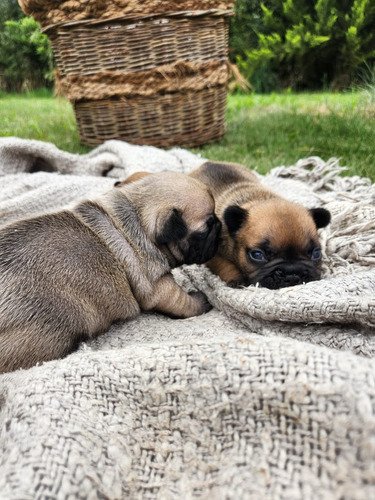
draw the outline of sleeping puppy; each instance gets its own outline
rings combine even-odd
[[[165,172],[147,176],[135,183],[119,185],[95,201],[83,201],[72,209],[16,222],[0,229],[0,373],[30,367],[37,363],[63,357],[74,350],[80,342],[106,331],[114,321],[135,317],[142,311],[159,311],[173,317],[184,318],[205,313],[211,308],[203,294],[198,292],[188,294],[177,285],[172,276],[171,269],[182,264],[202,263],[212,258],[216,252],[221,225],[214,213],[214,200],[205,185],[183,174]]]
[[[277,289],[304,283],[319,279],[321,255],[317,229],[327,226],[330,221],[330,213],[322,208],[307,209],[298,204],[286,200],[261,184],[255,174],[243,166],[236,164],[207,162],[189,174],[193,178],[199,180],[209,188],[215,198],[216,212],[223,225],[218,252],[206,265],[223,280],[233,287],[255,284],[271,289]]]

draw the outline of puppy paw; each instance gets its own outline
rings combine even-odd
[[[204,314],[208,312],[212,309],[212,305],[209,302],[206,296],[203,292],[197,291],[193,292],[189,292],[189,294],[196,302],[198,306],[198,311],[196,315],[200,315]]]

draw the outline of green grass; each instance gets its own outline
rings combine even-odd
[[[52,93],[47,91],[40,91],[20,95],[14,94],[0,94],[0,136],[16,136],[21,138],[38,140],[51,142],[61,149],[74,153],[83,153],[88,152],[90,148],[80,144],[72,106],[65,99],[53,97]]]
[[[319,156],[326,161],[333,156],[340,158],[340,164],[348,167],[347,175],[357,175],[369,177],[375,182],[375,129],[374,125],[375,111],[375,103],[374,92],[363,91],[341,94],[326,93],[308,94],[237,95],[228,97],[227,120],[227,133],[220,142],[191,150],[213,160],[240,162],[265,174],[273,166],[294,164],[298,159],[310,156]],[[89,147],[80,144],[72,108],[64,99],[54,98],[49,91],[20,95],[0,94],[0,136],[15,136],[52,142],[61,149],[75,153],[83,153],[89,151]]]
[[[294,164],[298,159],[310,156],[319,156],[326,161],[332,157],[340,157],[340,164],[348,167],[347,175],[357,175],[369,177],[375,182],[375,129],[374,125],[375,111],[375,103],[369,106],[367,97],[360,93],[336,94],[322,93],[320,94],[293,94],[230,96],[228,100],[227,123],[227,132],[220,144],[208,145],[198,150],[202,155],[213,159],[240,162],[265,174],[273,166]]]

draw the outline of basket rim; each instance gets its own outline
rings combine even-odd
[[[58,23],[52,24],[42,28],[41,32],[45,34],[60,27],[69,28],[73,28],[77,26],[94,26],[113,22],[126,21],[132,22],[153,19],[158,19],[168,17],[176,18],[181,17],[190,17],[213,16],[229,17],[234,15],[234,9],[211,9],[209,10],[200,10],[180,11],[164,13],[144,14],[146,15],[138,14],[122,15],[104,19],[88,19],[76,21],[70,21],[66,22],[62,21]]]

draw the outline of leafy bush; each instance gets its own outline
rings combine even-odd
[[[239,25],[243,31],[256,31],[257,41],[246,48],[236,49],[237,62],[245,77],[252,81],[261,70],[266,75],[277,76],[283,87],[290,87],[294,89],[315,89],[329,84],[331,88],[340,90],[349,86],[354,80],[360,69],[366,64],[372,64],[375,60],[375,2],[371,0],[284,0],[265,0],[260,5],[261,13],[255,9],[253,0],[238,0],[238,18],[234,23]]]
[[[235,15],[230,20],[230,28],[229,32],[230,42],[230,57],[234,63],[237,56],[245,56],[246,51],[257,46],[258,38],[258,33],[263,31],[263,22],[261,5],[259,0],[237,0],[234,5]]]
[[[3,26],[7,20],[18,20],[25,16],[19,5],[17,0],[0,0],[0,31],[2,30]]]
[[[241,73],[251,84],[251,88],[256,92],[266,93],[278,89],[280,85],[278,76],[272,68],[270,64],[263,64],[256,68],[252,65],[248,65],[247,53],[258,46],[258,35],[264,31],[264,23],[262,13],[261,3],[257,0],[237,0],[234,7],[235,11],[235,16],[231,18],[230,23],[229,39],[230,51],[229,55],[232,62],[236,64]],[[237,86],[232,87],[237,90],[245,88]]]
[[[53,81],[53,63],[52,52],[49,41],[46,35],[41,34],[39,24],[31,18],[25,17],[17,21],[13,20],[5,22],[0,33],[0,81],[3,88],[7,91],[19,92],[45,86],[51,86]]]

